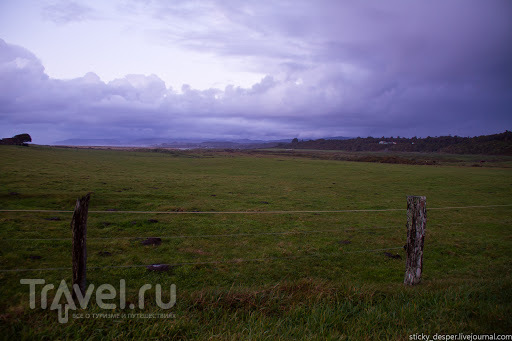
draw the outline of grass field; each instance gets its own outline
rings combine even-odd
[[[509,160],[492,160],[491,167],[460,167],[450,158],[451,164],[430,166],[341,161],[283,152],[237,153],[207,151],[159,152],[0,146],[0,210],[73,210],[76,198],[92,191],[90,211],[88,223],[88,282],[97,286],[108,282],[118,289],[120,278],[126,281],[128,303],[137,301],[138,289],[145,284],[161,284],[167,301],[170,284],[176,284],[177,299],[172,318],[71,318],[64,324],[58,324],[56,311],[29,308],[29,286],[20,284],[21,278],[41,278],[57,287],[62,279],[71,282],[70,212],[0,212],[0,338],[9,339],[234,339],[301,339],[408,340],[410,334],[512,333],[512,206],[453,209],[436,208],[512,204],[512,171]],[[414,287],[403,287],[404,254],[406,195],[426,195],[428,216],[422,284]],[[253,214],[191,214],[123,213],[119,211],[159,211],[188,212],[249,211]],[[154,290],[147,293],[145,310],[133,309],[129,313],[168,313],[156,305]],[[276,211],[379,210],[404,210],[325,213],[257,213]],[[152,272],[143,267],[129,266],[155,264],[177,264],[168,272]],[[162,237],[161,246],[143,246],[139,238]],[[94,297],[87,309],[69,313],[106,313],[95,304]],[[464,156],[462,165],[473,165],[481,156]],[[389,249],[403,259],[388,258],[381,249]],[[56,268],[52,270],[10,271],[2,270]],[[118,308],[107,313],[126,313]]]

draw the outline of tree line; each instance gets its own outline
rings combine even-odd
[[[470,137],[446,136],[419,138],[415,137],[411,138],[399,137],[380,137],[382,138],[369,137],[363,138],[359,137],[345,140],[325,139],[310,140],[306,141],[295,139],[290,143],[281,143],[277,148],[304,149],[335,150],[356,151],[389,151],[412,152],[433,152],[457,154],[479,154],[502,155],[512,155],[512,132],[508,131],[498,134]]]

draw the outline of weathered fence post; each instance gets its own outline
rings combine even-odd
[[[418,284],[421,280],[423,260],[423,251],[427,217],[426,210],[426,196],[407,196],[407,243],[405,247],[407,255],[406,262],[406,266],[404,282],[405,285],[413,285]]]
[[[78,285],[83,296],[85,294],[86,286],[86,263],[87,257],[86,240],[88,208],[91,193],[89,193],[82,198],[78,198],[76,204],[71,223],[72,233],[72,260],[73,276],[72,283]],[[77,299],[75,292],[73,289],[73,298]]]

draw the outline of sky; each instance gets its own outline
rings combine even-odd
[[[28,132],[35,143],[48,144],[72,138],[135,140],[144,138],[245,139],[271,140],[297,137],[303,139],[337,136],[390,136],[421,137],[447,135],[472,136],[497,133],[512,129],[512,1],[446,0],[421,1],[399,0],[376,1],[312,0],[112,0],[106,1],[0,0],[0,138]]]

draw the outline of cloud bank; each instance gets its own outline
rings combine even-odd
[[[22,47],[0,40],[0,132],[4,137],[23,132],[31,133],[35,143],[49,143],[68,138],[143,138],[154,137],[177,138],[251,138],[255,139],[302,138],[342,135],[347,136],[431,136],[444,134],[475,135],[499,132],[512,127],[512,8],[509,1],[482,2],[458,1],[413,4],[396,1],[382,3],[312,2],[308,1],[278,2],[246,1],[242,7],[238,1],[204,1],[202,6],[192,6],[187,2],[147,1],[129,3],[123,11],[141,11],[156,22],[184,23],[178,29],[162,25],[152,34],[162,41],[230,60],[245,61],[248,70],[268,74],[250,88],[231,86],[199,90],[185,84],[179,89],[170,88],[156,75],[130,75],[105,83],[92,71],[79,78],[66,80],[49,78],[37,56]],[[83,20],[83,13],[93,12],[77,6],[50,9],[47,15],[60,24]]]

